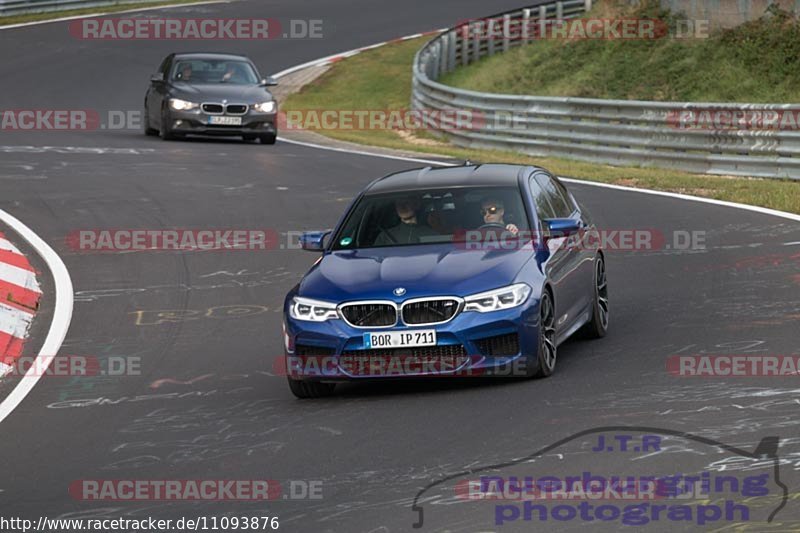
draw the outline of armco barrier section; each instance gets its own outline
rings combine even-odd
[[[539,21],[576,18],[590,9],[592,0],[567,0],[514,11],[462,23],[436,36],[417,52],[413,66],[412,108],[424,113],[444,112],[439,132],[458,146],[509,150],[535,156],[556,156],[614,165],[655,166],[709,174],[791,178],[800,179],[800,123],[793,127],[743,127],[711,121],[700,127],[681,121],[681,117],[715,116],[766,117],[789,119],[800,117],[800,104],[747,104],[680,102],[659,102],[497,94],[465,90],[445,85],[436,81],[444,74],[483,58],[537,40]],[[470,127],[446,122],[459,114],[473,119]]]

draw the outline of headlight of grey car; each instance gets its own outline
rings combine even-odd
[[[271,113],[275,111],[276,106],[274,101],[270,101],[266,102],[260,103],[254,105],[253,108],[257,111],[263,113]]]
[[[195,109],[199,107],[198,103],[191,102],[176,98],[170,98],[169,101],[170,108],[177,111],[186,111]]]

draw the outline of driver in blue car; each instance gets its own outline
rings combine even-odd
[[[514,235],[518,235],[519,229],[515,224],[511,223],[506,224],[504,220],[505,211],[503,202],[501,200],[494,198],[486,198],[481,203],[481,214],[483,217],[484,223],[484,227],[491,226],[503,227]]]
[[[374,242],[374,246],[379,246],[413,244],[420,243],[422,238],[426,237],[430,237],[438,235],[433,229],[419,220],[419,211],[421,207],[421,202],[416,198],[406,198],[395,201],[395,210],[400,222],[396,225],[387,229],[382,230]]]

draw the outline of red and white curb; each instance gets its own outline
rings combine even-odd
[[[73,308],[73,285],[67,269],[60,257],[47,243],[32,230],[18,219],[6,211],[0,209],[0,223],[9,228],[19,237],[20,242],[25,241],[42,259],[53,279],[54,293],[51,298],[54,303],[51,322],[46,336],[33,363],[13,389],[0,403],[0,424],[6,419],[27,396],[37,383],[60,349],[70,325]],[[15,247],[4,238],[4,244],[9,251],[16,251]],[[17,297],[24,301],[25,295],[30,293],[20,292]]]
[[[23,345],[36,312],[41,294],[36,272],[27,259],[8,239],[4,234],[0,231],[0,377],[6,376],[13,368],[13,362],[21,356]]]

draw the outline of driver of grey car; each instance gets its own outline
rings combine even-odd
[[[383,229],[374,242],[374,246],[398,245],[415,243],[419,243],[421,238],[439,235],[433,229],[419,220],[419,211],[421,207],[421,201],[417,198],[403,198],[395,201],[395,210],[400,222],[396,225],[387,229]]]
[[[500,200],[496,198],[486,198],[481,203],[481,214],[485,225],[490,225],[503,226],[508,231],[515,235],[520,231],[515,224],[511,223],[506,224],[504,220],[505,212],[504,203]]]
[[[192,67],[190,63],[184,63],[180,65],[179,71],[176,77],[182,81],[190,81],[192,76]]]

